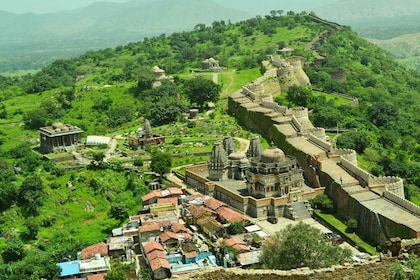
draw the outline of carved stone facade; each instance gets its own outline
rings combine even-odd
[[[291,157],[286,157],[281,149],[274,146],[272,146],[263,152],[260,158],[255,158],[251,159],[251,164],[249,169],[246,174],[247,190],[250,195],[258,197],[269,197],[273,196],[280,197],[287,195],[292,192],[297,192],[302,190],[304,181],[303,176],[303,170],[299,168],[295,159]]]
[[[56,123],[51,126],[39,128],[40,136],[40,152],[46,154],[56,152],[61,152],[76,148],[83,145],[81,141],[83,131],[79,127],[68,124]]]

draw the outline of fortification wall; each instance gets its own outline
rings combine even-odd
[[[360,180],[360,179],[369,184],[371,178],[374,177],[373,175],[362,169],[357,166],[357,164],[355,164],[344,157],[342,157],[341,160],[341,165],[348,171],[354,175]]]
[[[357,160],[357,152],[351,149],[336,149],[332,152],[334,152],[334,155],[340,156],[345,159],[351,164],[355,166],[357,166],[358,165]]]
[[[385,190],[384,193],[384,197],[399,205],[403,206],[406,209],[412,213],[418,216],[420,216],[420,207],[402,197],[395,193],[387,190]]]
[[[326,138],[321,139],[315,136],[311,133],[309,136],[309,140],[318,146],[329,152],[333,151],[332,150],[332,145],[328,142],[324,140],[322,140]]]
[[[390,279],[391,275],[390,266],[394,263],[395,259],[384,259],[380,262],[374,261],[368,262],[361,265],[350,265],[336,266],[328,268],[312,270],[308,268],[302,268],[290,270],[259,270],[252,269],[246,270],[238,268],[229,268],[225,269],[221,267],[202,270],[181,276],[181,279],[192,279],[211,280],[215,279],[222,280],[240,280],[244,279],[251,280],[328,280],[344,279],[349,280],[377,280]]]

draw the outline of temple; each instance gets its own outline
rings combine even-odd
[[[165,139],[162,135],[154,134],[153,133],[152,128],[149,121],[146,118],[143,128],[139,128],[137,131],[136,136],[130,136],[128,139],[128,143],[130,148],[134,150],[136,150],[140,148],[143,149],[147,146],[164,144],[165,143]]]
[[[45,154],[57,152],[62,152],[71,150],[76,148],[82,145],[81,139],[83,131],[79,127],[68,124],[56,123],[51,126],[39,128],[40,136],[40,152]]]

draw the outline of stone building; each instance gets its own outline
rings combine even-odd
[[[153,87],[157,87],[161,85],[163,80],[174,81],[174,77],[172,76],[167,76],[165,70],[162,69],[157,66],[154,66],[152,69],[153,72],[155,77],[155,82],[153,83]]]
[[[205,59],[207,60],[202,61],[202,68],[203,70],[207,70],[217,72],[221,72],[222,68],[219,65],[219,61],[211,57],[212,58]]]
[[[164,144],[165,140],[164,136],[156,134],[153,134],[152,128],[149,121],[146,118],[143,128],[139,128],[135,136],[129,136],[128,141],[129,146],[131,149],[136,150],[140,148],[144,150],[145,146],[156,145]]]
[[[40,135],[40,152],[45,154],[49,153],[58,152],[68,151],[76,148],[83,145],[81,141],[83,131],[79,127],[68,124],[56,123],[51,126],[46,127],[42,127],[39,129]]]
[[[304,180],[303,177],[303,170],[299,168],[295,159],[291,157],[286,157],[282,150],[272,145],[270,148],[263,151],[260,158],[252,158],[249,169],[246,173],[247,190],[250,195],[258,197],[267,197],[276,196],[280,197],[290,194],[288,193],[298,192],[302,189]]]
[[[323,189],[312,189],[304,184],[303,170],[299,168],[296,159],[285,155],[283,151],[273,146],[263,151],[261,143],[258,137],[254,136],[246,153],[236,151],[231,138],[227,137],[222,142],[215,142],[208,164],[187,167],[185,179],[186,183],[196,190],[206,195],[212,196],[234,208],[240,212],[245,213],[255,218],[265,218],[270,216],[287,217],[297,220],[309,217],[312,210],[308,204],[308,200],[323,192]],[[231,152],[229,155],[223,146]]]

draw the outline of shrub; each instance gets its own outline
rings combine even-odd
[[[183,144],[182,143],[182,139],[181,138],[177,138],[173,140],[172,143],[172,144],[177,145]]]
[[[347,225],[346,232],[352,233],[356,231],[358,226],[357,220],[356,220],[352,218],[347,221]]]
[[[195,128],[196,127],[196,123],[194,122],[189,122],[187,125],[188,128]]]

